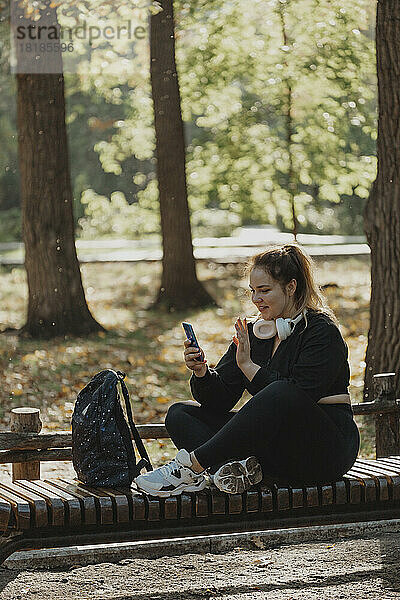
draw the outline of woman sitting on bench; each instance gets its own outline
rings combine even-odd
[[[198,350],[185,341],[184,357],[187,367],[193,371],[190,381],[192,394],[196,401],[178,402],[169,407],[165,422],[167,430],[179,451],[171,462],[134,479],[138,490],[154,496],[164,497],[201,490],[205,487],[207,471],[216,486],[226,493],[241,493],[260,481],[306,485],[336,481],[354,465],[359,449],[360,437],[353,415],[348,392],[349,378],[348,348],[342,337],[337,321],[314,280],[312,258],[301,248],[293,243],[277,247],[272,247],[252,258],[248,267],[252,300],[259,311],[259,317],[249,320],[238,318],[235,324],[236,336],[215,368],[208,368],[203,350]],[[240,410],[232,410],[246,388],[252,396]]]

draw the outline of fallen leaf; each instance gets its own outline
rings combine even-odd
[[[161,396],[160,396],[156,398],[157,402],[163,404],[167,403],[171,400],[169,398]]]

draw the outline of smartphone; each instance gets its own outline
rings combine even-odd
[[[187,339],[191,341],[191,346],[193,346],[199,349],[199,345],[193,328],[191,324],[187,322],[182,322],[182,325],[184,329]],[[202,361],[203,361],[204,358],[203,353],[200,357],[196,357],[195,360]]]

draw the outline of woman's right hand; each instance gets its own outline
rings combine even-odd
[[[207,371],[207,367],[205,355],[201,348],[197,349],[196,347],[192,346],[190,340],[185,339],[184,344],[185,349],[184,352],[184,357],[185,363],[188,369],[192,370],[197,377],[203,377]],[[197,357],[202,357],[202,361],[196,360]]]

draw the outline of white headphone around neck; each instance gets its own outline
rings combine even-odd
[[[304,319],[308,309],[304,309],[298,316],[293,319],[289,318],[278,318],[275,320],[271,320],[267,321],[263,319],[257,320],[253,325],[253,332],[256,337],[260,339],[269,339],[273,337],[277,334],[281,341],[286,339],[290,336],[294,329],[296,324],[304,317]]]

